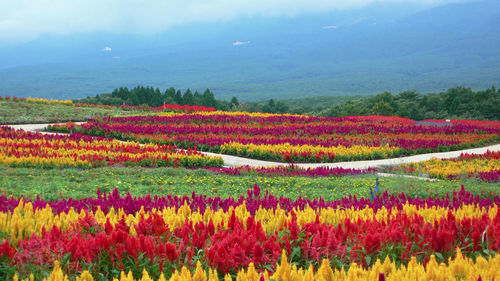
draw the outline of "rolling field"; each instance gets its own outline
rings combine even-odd
[[[253,167],[226,167],[220,157],[207,156],[199,150],[284,162],[332,162],[377,159],[478,147],[499,142],[500,122],[451,122],[441,125],[438,119],[422,125],[408,119],[380,116],[333,118],[235,112],[137,112],[132,116],[113,116],[96,118],[80,126],[70,123],[52,127],[53,131],[68,133],[59,135],[22,131],[3,126],[0,130],[0,280],[312,280],[498,280],[500,276],[500,195],[498,151],[491,151],[481,155],[464,154],[455,159],[428,161],[376,169],[318,168],[306,169],[295,166],[258,168]],[[380,171],[437,178],[433,181],[398,176],[379,179]]]

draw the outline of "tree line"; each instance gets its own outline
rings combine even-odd
[[[239,102],[236,97],[232,97],[231,101],[217,100],[212,92],[207,88],[202,94],[197,91],[193,93],[189,88],[183,92],[181,90],[170,87],[163,92],[158,88],[138,86],[130,90],[126,87],[115,88],[111,93],[103,94],[76,100],[73,102],[110,105],[118,106],[121,105],[146,105],[154,107],[161,106],[165,104],[192,105],[211,107],[222,110],[230,110],[238,106]]]
[[[118,106],[123,104],[136,105],[160,106],[164,104],[193,105],[212,107],[221,110],[233,110],[255,112],[305,114],[331,117],[361,115],[381,115],[405,117],[415,120],[430,119],[465,119],[500,120],[500,90],[493,87],[484,90],[474,91],[470,88],[459,86],[437,93],[420,94],[416,91],[405,91],[395,94],[384,92],[373,96],[363,97],[310,97],[294,100],[279,100],[271,99],[263,101],[240,103],[235,96],[229,101],[216,99],[213,93],[208,88],[202,93],[188,89],[183,92],[172,87],[163,92],[158,88],[138,86],[130,90],[126,87],[121,87],[114,90],[109,94],[102,94],[74,101],[77,102],[113,105]]]
[[[493,86],[487,89],[478,91],[474,91],[470,88],[458,86],[439,93],[431,93],[423,95],[415,91],[404,91],[394,95],[389,92],[385,92],[374,96],[361,99],[354,101],[349,101],[341,105],[337,105],[329,108],[321,112],[322,115],[329,116],[368,115],[372,114],[379,115],[389,115],[409,118],[414,120],[431,119],[470,119],[493,120],[500,120],[500,89],[498,90]]]
[[[500,120],[500,89],[497,90],[494,86],[484,90],[474,91],[470,88],[458,86],[439,93],[420,94],[416,91],[405,91],[395,94],[385,92],[372,96],[349,99],[349,97],[337,97],[341,100],[340,104],[336,101],[336,97],[332,97],[327,101],[319,104],[312,98],[297,99],[296,101],[289,100],[277,101],[273,99],[265,101],[242,104],[240,110],[280,113],[307,114],[311,115],[337,117],[342,116],[365,115],[380,115],[406,117],[414,120],[433,119],[465,119],[488,120]],[[326,96],[317,98],[327,100]]]

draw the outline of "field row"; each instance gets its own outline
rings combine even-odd
[[[484,154],[461,154],[459,157],[451,159],[433,159],[426,161],[403,165],[390,169],[393,171],[401,171],[412,174],[426,174],[433,178],[448,179],[457,179],[463,177],[474,177],[489,182],[497,182],[500,178],[500,151],[493,152],[488,151]]]
[[[120,165],[129,166],[146,166],[151,167],[168,166],[201,167],[222,166],[222,158],[206,156],[194,150],[178,150],[175,146],[152,144],[146,144],[142,145],[136,142],[124,142],[114,139],[88,136],[77,133],[68,135],[46,135],[19,130],[15,130],[9,127],[0,127],[0,163],[15,167],[42,167],[46,168],[59,167],[74,167],[87,168],[91,167]]]
[[[31,273],[37,281],[47,272],[72,279],[78,276],[87,280],[110,280],[114,278],[143,278],[179,280],[214,280],[246,278],[250,280],[342,280],[369,280],[380,278],[392,280],[496,280],[500,275],[500,261],[497,252],[500,248],[500,196],[489,199],[476,197],[464,190],[452,195],[450,199],[428,198],[424,200],[404,196],[378,196],[373,200],[349,198],[333,201],[278,198],[262,193],[256,185],[242,200],[227,199],[194,195],[190,197],[121,197],[115,192],[111,194],[98,194],[97,198],[73,199],[48,202],[38,200],[31,202],[1,196],[0,233],[3,241],[0,247],[0,279],[28,278]]]

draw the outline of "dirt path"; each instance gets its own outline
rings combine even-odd
[[[357,169],[378,168],[386,166],[391,166],[418,162],[428,160],[433,158],[446,159],[458,157],[462,153],[474,153],[479,154],[484,153],[488,150],[493,151],[500,151],[500,144],[496,144],[485,147],[468,149],[448,152],[423,154],[405,157],[376,160],[357,161],[347,162],[325,163],[308,163],[294,164],[297,166],[304,168],[327,167],[333,168],[337,167]],[[229,167],[247,166],[258,167],[286,166],[290,164],[284,163],[259,160],[229,155],[206,152],[201,153],[212,156],[218,156],[222,158],[224,162],[224,166]],[[21,125],[9,125],[10,127],[31,131],[44,130],[49,124],[25,124]],[[83,122],[77,122],[74,124],[80,124]]]

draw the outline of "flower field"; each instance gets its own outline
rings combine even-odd
[[[490,182],[497,182],[500,178],[500,151],[493,152],[489,151],[484,154],[462,154],[458,157],[453,159],[433,159],[426,161],[398,166],[395,170],[401,170],[408,173],[427,174],[432,177],[444,179],[456,179],[462,177],[473,177]]]
[[[419,123],[405,118],[375,116],[331,118],[298,115],[228,112],[185,107],[146,116],[111,117],[97,118],[81,126],[70,123],[51,127],[54,131],[70,133],[65,135],[27,132],[0,126],[0,163],[4,169],[0,174],[0,280],[60,281],[121,280],[170,280],[174,281],[239,280],[271,281],[286,280],[500,280],[500,197],[498,183],[500,152],[488,152],[483,155],[463,154],[456,159],[434,160],[398,167],[401,171],[461,180],[411,184],[412,179],[378,179],[375,169],[316,168],[304,169],[294,165],[267,168],[225,167],[221,158],[203,155],[199,150],[286,162],[330,162],[387,158],[421,153],[453,150],[498,142],[500,129],[496,123],[479,121],[445,122],[434,120]],[[478,183],[467,190],[459,184]],[[173,169],[164,167],[183,167],[196,169]],[[43,103],[56,101],[29,101]]]
[[[203,167],[222,166],[222,159],[203,155],[193,150],[178,151],[176,147],[167,145],[149,144],[142,145],[136,142],[127,142],[99,137],[93,137],[77,133],[69,135],[46,135],[19,130],[15,130],[8,127],[0,127],[0,163],[11,166],[48,168],[53,167],[76,167],[85,168],[109,165],[142,166]]]
[[[121,280],[261,280],[497,280],[500,276],[500,259],[496,253],[500,248],[500,197],[480,198],[464,190],[452,194],[450,199],[430,198],[424,199],[412,198],[403,194],[396,196],[384,193],[371,200],[349,197],[335,201],[278,198],[268,194],[262,194],[260,187],[256,186],[239,199],[201,196],[135,197],[99,193],[96,198],[68,199],[47,202],[40,199],[28,201],[0,196],[0,233],[3,241],[0,247],[0,279],[67,280],[110,280],[115,277]]]
[[[51,128],[57,131],[78,131],[86,134],[146,142],[174,145],[184,148],[195,148],[199,150],[269,160],[288,162],[332,162],[388,158],[423,153],[454,150],[487,144],[498,140],[500,129],[493,127],[459,123],[447,126],[420,125],[409,119],[395,117],[369,116],[330,118],[299,115],[230,112],[167,113],[147,116],[119,117],[108,117],[96,119],[79,127],[72,125]]]

